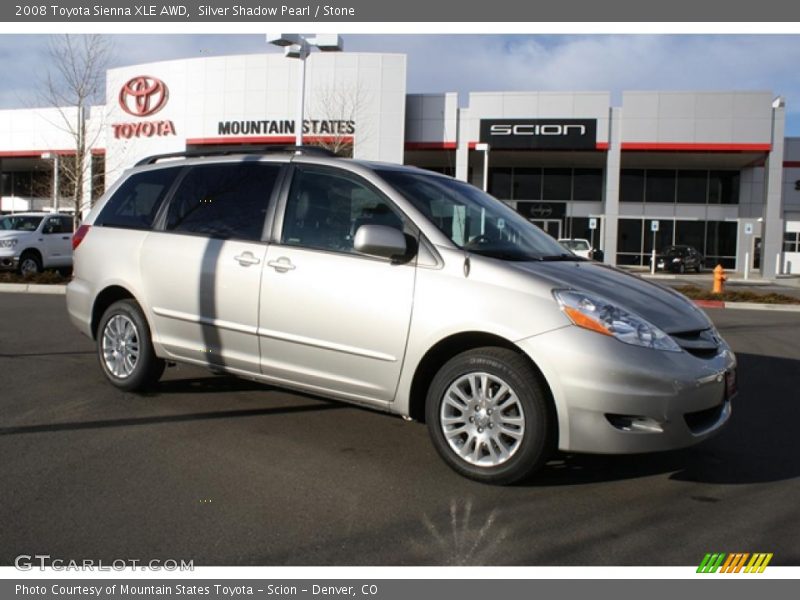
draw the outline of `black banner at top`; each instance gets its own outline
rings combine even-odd
[[[592,119],[485,119],[480,121],[480,141],[489,144],[491,149],[578,150],[596,150],[596,120]]]
[[[25,23],[68,22],[130,22],[143,23],[166,22],[332,22],[344,23],[351,22],[445,22],[449,23],[504,22],[512,23],[529,22],[663,22],[667,23],[694,22],[784,23],[800,21],[800,4],[778,0],[747,2],[743,0],[674,0],[660,3],[637,0],[561,0],[557,2],[520,2],[516,0],[494,0],[487,2],[408,0],[327,0],[319,3],[306,0],[239,0],[233,3],[226,0],[178,0],[174,2],[159,2],[119,0],[16,0],[12,3],[0,5],[0,22]]]

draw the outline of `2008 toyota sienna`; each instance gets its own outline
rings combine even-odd
[[[67,289],[68,314],[81,331],[96,340],[100,366],[113,385],[134,392],[157,382],[167,361],[183,362],[362,405],[427,422],[434,447],[455,471],[479,481],[508,484],[527,477],[557,450],[593,453],[636,453],[685,447],[709,437],[727,421],[735,388],[735,357],[705,314],[680,294],[603,264],[576,257],[512,209],[465,182],[415,168],[334,158],[312,150],[285,149],[281,152],[156,156],[142,161],[122,177],[95,206],[74,236],[74,277]]]

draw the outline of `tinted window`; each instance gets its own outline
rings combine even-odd
[[[553,169],[544,169],[543,200],[567,200],[571,199],[571,169],[555,168]]]
[[[573,199],[579,201],[600,201],[603,197],[603,173],[602,169],[589,169],[577,168],[574,170],[573,193]]]
[[[514,199],[529,200],[538,200],[542,198],[541,181],[541,169],[521,168],[514,169],[513,179]]]
[[[73,219],[69,217],[60,217],[62,232],[65,233],[73,233],[74,227]]]
[[[47,234],[57,234],[63,232],[62,226],[61,219],[57,217],[49,217],[45,223],[42,230],[42,233]]]
[[[646,202],[651,203],[675,203],[676,179],[675,171],[669,170],[648,170],[646,174]]]
[[[490,168],[489,173],[489,185],[488,190],[491,195],[499,199],[512,199],[512,169],[508,168]]]
[[[43,218],[41,217],[27,216],[8,216],[0,220],[0,230],[31,231],[36,231]]]
[[[644,187],[645,177],[644,170],[636,169],[622,169],[620,175],[620,202],[644,202]]]
[[[404,230],[404,224],[397,212],[380,193],[358,177],[343,171],[335,171],[326,169],[296,168],[285,212],[281,242],[284,244],[340,252],[354,252],[353,241],[358,227],[368,224],[382,225]]]
[[[134,174],[125,181],[109,200],[95,222],[96,226],[116,227],[136,229],[151,229],[161,204],[175,178],[179,172],[181,168],[170,168],[148,171]]]
[[[739,204],[739,172],[735,171],[711,171],[709,179],[709,203],[735,204]]]
[[[707,185],[708,171],[694,171],[684,170],[678,172],[677,187],[677,201],[680,203],[690,203],[705,204],[707,196]]]
[[[280,165],[253,163],[232,163],[193,167],[182,180],[169,206],[166,225],[168,231],[191,233],[226,239],[230,238],[255,241],[261,239],[269,200],[280,170]]]

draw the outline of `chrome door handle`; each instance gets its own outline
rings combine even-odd
[[[289,258],[285,257],[280,257],[279,259],[267,262],[267,265],[273,268],[279,272],[286,272],[292,270],[296,268],[292,263]]]
[[[245,266],[255,265],[260,263],[260,259],[259,259],[249,252],[244,252],[243,254],[233,257],[240,265]]]

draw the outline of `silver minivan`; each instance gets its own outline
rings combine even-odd
[[[74,235],[74,278],[66,290],[69,316],[82,332],[96,340],[100,367],[115,386],[132,392],[156,384],[167,362],[182,362],[362,405],[426,422],[436,450],[454,470],[478,481],[507,484],[523,479],[545,463],[555,450],[592,453],[636,453],[684,447],[708,438],[728,420],[736,385],[735,356],[704,313],[682,295],[611,267],[577,257],[507,206],[464,182],[421,169],[335,158],[310,149],[273,152],[150,157],[125,174],[99,201]]]

